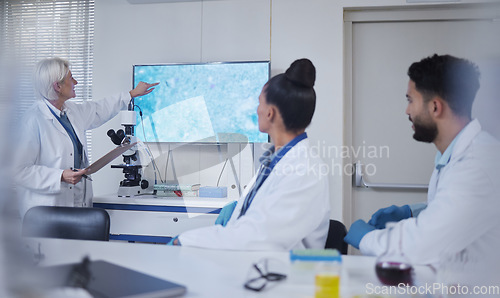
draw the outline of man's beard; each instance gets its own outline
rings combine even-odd
[[[438,132],[437,127],[437,125],[433,122],[429,120],[426,124],[424,121],[421,121],[421,117],[417,117],[412,121],[415,129],[415,134],[414,132],[413,138],[418,141],[429,143],[433,142],[437,136]]]

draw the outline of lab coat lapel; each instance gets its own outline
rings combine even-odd
[[[471,144],[472,142],[481,131],[481,126],[478,120],[475,119],[468,124],[468,125],[464,127],[460,136],[456,143],[452,153],[450,162],[454,159],[459,157]]]
[[[66,131],[59,121],[59,120],[55,118],[55,117],[50,110],[50,109],[44,101],[41,101],[37,103],[40,110],[48,121],[51,121],[55,128],[61,133],[65,135],[69,138]]]
[[[472,142],[481,131],[481,126],[478,120],[476,119],[471,121],[468,125],[464,127],[453,149],[449,163],[453,163],[458,160],[462,157],[462,153],[472,144]],[[434,169],[429,183],[428,196],[427,194],[428,203],[432,202],[434,199],[439,181],[440,176],[442,171],[446,170],[446,167],[440,170]]]
[[[85,151],[86,145],[86,140],[85,131],[81,126],[82,123],[78,121],[77,120],[75,116],[72,112],[72,111],[68,109],[66,112],[68,118],[73,127],[74,130],[78,138],[82,144]]]
[[[82,167],[87,167],[89,162],[88,161],[86,149],[87,145],[86,143],[86,139],[85,130],[80,126],[84,124],[83,123],[77,119],[73,112],[74,111],[70,109],[66,109],[66,114],[69,120],[72,125],[76,135],[80,141],[82,145],[83,149],[83,156]]]

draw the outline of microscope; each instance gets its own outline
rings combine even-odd
[[[145,192],[149,185],[148,180],[141,180],[142,165],[140,163],[139,152],[137,149],[137,144],[122,154],[123,158],[123,164],[117,165],[111,165],[111,168],[122,168],[125,176],[124,180],[120,181],[120,185],[118,191],[118,196],[123,197],[129,197],[145,193]],[[116,132],[112,129],[108,130],[107,134],[115,145],[120,145],[123,143],[134,143],[138,141],[134,134],[134,127],[136,124],[136,113],[134,110],[133,98],[126,111],[121,111],[122,123],[120,123],[124,126],[125,130],[120,129]]]

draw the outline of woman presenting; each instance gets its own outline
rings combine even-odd
[[[40,205],[57,206],[92,207],[92,188],[91,181],[84,178],[88,164],[87,154],[86,131],[100,126],[118,114],[120,110],[126,109],[132,98],[145,95],[153,91],[156,84],[151,84],[140,82],[135,89],[97,101],[89,101],[82,103],[67,101],[76,96],[74,88],[77,82],[73,77],[69,67],[69,62],[59,58],[50,58],[42,60],[36,65],[34,75],[34,87],[37,100],[31,108],[27,110],[21,124],[15,162],[14,175],[19,187],[20,204],[19,209],[22,218],[29,208]]]
[[[316,95],[313,87],[315,82],[315,68],[309,59],[301,59],[292,63],[287,71],[272,78],[265,84],[259,97],[258,116],[259,131],[269,134],[273,145],[261,158],[261,167],[238,201],[223,208],[215,225],[185,232],[175,238],[170,244],[220,249],[249,250],[285,250],[307,248],[324,248],[328,232],[330,212],[328,180],[326,174],[319,170],[325,166],[316,154],[311,154],[309,142],[305,130],[310,123],[315,109]]]

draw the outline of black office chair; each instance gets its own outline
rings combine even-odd
[[[345,226],[342,222],[336,220],[330,219],[330,223],[329,228],[326,244],[325,243],[325,248],[330,248],[337,249],[342,254],[347,254],[348,248],[348,244],[343,240],[347,233],[347,230]]]
[[[57,206],[37,206],[28,210],[23,219],[23,236],[31,237],[54,238],[90,240],[109,241],[110,219],[109,215],[104,209],[98,208],[63,207]]]

